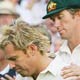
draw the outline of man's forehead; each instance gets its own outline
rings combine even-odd
[[[5,45],[5,48],[13,48],[14,50],[15,46],[11,43],[9,43]]]
[[[15,56],[16,55],[14,51],[13,53],[6,53],[7,56]]]
[[[15,50],[14,52],[9,54],[8,52],[7,55],[7,59],[12,58],[18,58],[23,56],[24,54],[25,53],[21,50]]]
[[[59,15],[63,15],[65,10],[63,11],[62,11],[51,16],[50,19],[54,20],[53,19],[55,18],[61,16]]]
[[[6,53],[7,58],[14,57],[14,56],[18,56],[18,53],[12,52],[14,53]]]

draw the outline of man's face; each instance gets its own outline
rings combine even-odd
[[[18,72],[23,76],[31,76],[35,74],[36,70],[36,64],[35,60],[36,62],[36,57],[30,54],[32,53],[29,51],[27,53],[23,53],[25,52],[21,50],[15,50],[12,54],[8,54],[7,56],[9,60],[13,61],[15,64],[15,68],[17,72]],[[28,56],[28,54],[29,54],[29,55]]]
[[[61,12],[55,16],[51,17],[54,22],[54,26],[57,27],[58,31],[60,34],[62,38],[67,39],[71,38],[71,37],[73,34],[75,30],[76,25],[76,21],[74,17],[73,19],[73,16],[68,12],[70,11],[65,10]]]
[[[6,14],[0,14],[0,23],[1,27],[3,25],[8,25],[12,24],[15,18],[15,16],[14,15]]]

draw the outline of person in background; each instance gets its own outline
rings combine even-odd
[[[4,25],[9,25],[13,24],[16,19],[19,18],[20,15],[17,13],[15,8],[11,2],[7,1],[0,1],[0,27],[2,27]]]
[[[54,43],[54,53],[55,53],[59,50],[61,46],[64,41],[65,40],[59,39],[57,39]]]
[[[6,28],[3,26],[8,25],[6,26],[13,25],[15,20],[21,16],[17,13],[15,8],[12,3],[6,0],[1,0],[3,1],[0,0],[0,41],[2,37],[2,34],[3,28]]]
[[[3,0],[4,1],[0,1],[0,37],[2,37],[2,29],[3,29],[5,25],[13,25],[16,19],[20,17],[20,16],[16,11],[15,7],[14,6],[11,2]]]
[[[51,19],[47,18],[49,19],[46,19],[44,24],[45,24],[51,37],[51,42],[50,53],[55,53],[55,44],[58,39],[61,41],[60,38],[61,40],[61,38],[56,27],[55,28],[54,23]]]
[[[21,0],[4,0],[11,3],[12,3],[15,8],[16,11],[20,16],[21,17],[25,14],[26,14],[24,9],[20,6]],[[24,14],[23,14],[23,13],[24,13]]]
[[[47,6],[47,15],[46,15],[42,18],[46,19],[44,18],[51,18],[49,19],[53,20],[54,25],[57,29],[60,34],[61,38],[66,40],[64,42],[63,44],[57,53],[57,55],[55,59],[54,58],[54,63],[52,64],[54,64],[53,68],[55,68],[54,72],[56,72],[56,74],[53,79],[54,80],[64,80],[62,79],[71,80],[76,80],[80,79],[79,76],[80,75],[77,70],[78,69],[79,71],[80,67],[79,69],[80,65],[80,0],[62,0],[64,1],[60,0],[50,0]],[[75,66],[75,68],[74,68],[72,64],[76,65]]]
[[[3,0],[1,1],[0,2],[0,41],[2,38],[2,34],[3,28],[6,28],[3,26],[8,25],[13,25],[15,20],[20,16],[16,11],[15,8],[12,3],[8,2],[4,0]]]

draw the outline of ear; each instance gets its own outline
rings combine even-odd
[[[26,52],[28,55],[29,56],[34,56],[36,53],[38,49],[36,45],[35,44],[31,44],[27,47]]]
[[[31,44],[30,46],[29,44],[29,48],[34,51],[35,50],[37,50],[38,49],[36,45],[35,44]]]

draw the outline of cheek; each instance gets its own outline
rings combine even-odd
[[[30,59],[26,62],[28,63],[26,64],[30,71],[31,69],[33,71],[36,67],[36,63],[34,59]]]
[[[71,17],[69,18],[67,20],[67,17],[64,21],[66,25],[67,24],[71,26],[75,23],[73,18]]]
[[[19,71],[24,70],[25,70],[27,66],[26,67],[26,63],[19,61],[18,61],[15,63],[17,70],[21,70]]]
[[[69,27],[69,29],[73,26],[74,22],[73,21],[69,21],[65,20],[61,22],[61,26],[62,26],[66,29],[68,29]]]
[[[17,65],[24,69],[27,68],[30,63],[27,59],[24,59],[22,58],[16,61],[16,65]]]

